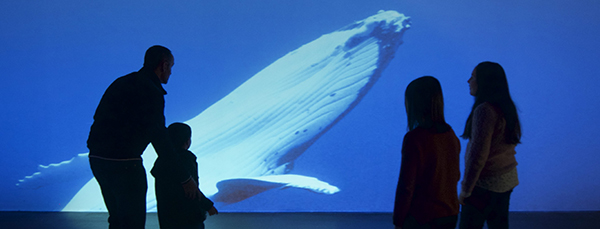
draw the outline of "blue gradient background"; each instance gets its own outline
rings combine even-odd
[[[412,18],[412,28],[405,33],[404,42],[380,79],[357,107],[302,155],[296,162],[292,173],[316,177],[339,187],[342,191],[333,195],[321,195],[297,189],[272,190],[239,203],[224,207],[221,211],[286,211],[391,212],[399,169],[401,140],[406,130],[403,91],[411,80],[424,75],[433,75],[441,81],[445,96],[447,121],[461,134],[473,100],[468,93],[467,79],[476,63],[487,60],[502,63],[507,73],[511,92],[520,112],[524,133],[521,145],[517,147],[518,169],[521,183],[514,191],[511,202],[511,211],[561,211],[600,210],[600,168],[599,113],[600,97],[597,67],[600,59],[600,2],[591,0],[581,1],[543,0],[485,0],[448,1],[444,0],[347,0],[173,1],[0,1],[1,110],[0,115],[0,210],[56,211],[61,209],[84,183],[77,180],[54,184],[36,189],[22,189],[15,186],[18,180],[37,171],[37,166],[60,162],[87,151],[85,143],[95,109],[106,87],[115,79],[141,67],[145,49],[159,43],[173,50],[176,61],[171,80],[165,87],[168,92],[165,112],[167,123],[189,120],[220,99],[253,75],[287,53],[325,34],[374,14],[379,10],[395,10]],[[83,176],[92,177],[89,169],[83,169]]]

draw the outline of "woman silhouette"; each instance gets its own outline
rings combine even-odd
[[[408,86],[405,93],[405,105],[408,122],[408,132],[403,139],[401,169],[397,186],[394,210],[393,221],[396,228],[455,228],[459,211],[459,205],[457,197],[457,185],[460,178],[459,160],[460,156],[460,142],[451,127],[445,122],[443,96],[439,81],[430,75],[413,80]]]
[[[460,228],[481,228],[486,221],[490,229],[501,228],[508,228],[508,212],[510,195],[514,187],[519,184],[516,167],[515,150],[516,145],[520,143],[521,133],[520,124],[515,105],[510,95],[504,70],[499,64],[491,62],[482,62],[475,67],[469,80],[470,94],[476,98],[466,124],[462,137],[469,140],[465,155],[465,169],[459,200],[462,205]]]

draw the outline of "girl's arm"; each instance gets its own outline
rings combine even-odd
[[[402,226],[407,215],[410,207],[414,192],[418,168],[420,163],[419,152],[414,140],[408,134],[404,137],[402,149],[402,158],[399,179],[397,186],[393,216],[393,223],[398,227]]]
[[[498,115],[490,103],[483,103],[474,110],[472,125],[472,135],[469,141],[469,147],[467,147],[464,178],[463,177],[461,192],[461,196],[465,198],[469,196],[474,188],[474,187],[487,160],[489,155],[494,128],[498,118]]]

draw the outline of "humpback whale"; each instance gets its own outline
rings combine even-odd
[[[195,117],[185,122],[193,128],[192,145],[190,150],[196,154],[200,173],[199,187],[205,195],[220,204],[232,204],[270,189],[287,188],[298,188],[324,194],[333,194],[341,190],[335,186],[315,178],[291,173],[295,160],[357,105],[381,75],[401,44],[404,32],[410,28],[410,18],[395,11],[380,11],[374,15],[322,36],[285,55],[250,78],[230,93]],[[62,210],[67,211],[106,211],[98,184],[92,177]],[[44,174],[57,167],[71,166],[76,163],[87,163],[87,154],[80,154],[69,161],[49,166],[40,167],[40,171],[20,181],[18,185],[25,186],[33,182],[42,182]],[[148,173],[148,210],[156,211],[156,203],[152,176]],[[151,144],[142,155],[147,173],[157,157]]]

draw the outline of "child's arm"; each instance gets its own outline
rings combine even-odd
[[[200,206],[201,209],[207,211],[210,217],[211,216],[217,214],[218,214],[218,210],[214,207],[214,203],[209,199],[200,191],[199,199],[198,199]]]
[[[206,197],[201,191],[198,200],[199,200],[201,209],[207,211],[212,208],[213,208],[214,204],[211,200]]]

